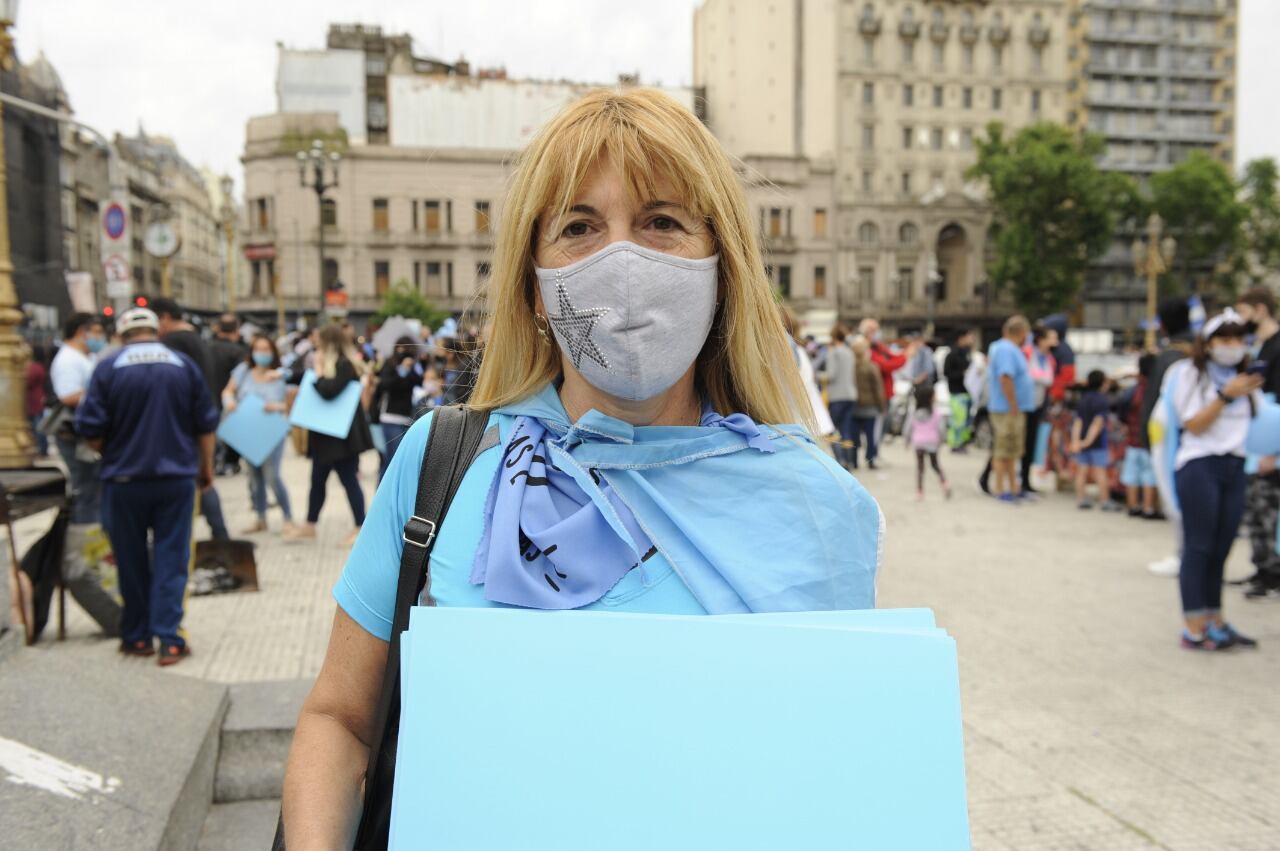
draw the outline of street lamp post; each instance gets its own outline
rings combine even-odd
[[[1164,223],[1159,215],[1154,213],[1148,218],[1146,239],[1136,238],[1131,247],[1135,273],[1147,278],[1146,309],[1146,327],[1143,346],[1149,351],[1154,351],[1157,345],[1157,318],[1158,276],[1167,271],[1175,256],[1177,242],[1171,237],[1161,238]]]
[[[326,308],[325,255],[324,195],[327,190],[338,186],[338,168],[341,157],[337,151],[326,152],[322,141],[315,139],[309,151],[300,151],[296,154],[299,170],[300,186],[311,189],[316,193],[319,216],[318,251],[321,300],[321,313]],[[308,182],[308,167],[309,163],[311,168],[310,182]],[[332,178],[327,180],[326,161],[329,165],[328,174]]]
[[[34,442],[24,414],[25,374],[30,352],[17,331],[22,319],[13,278],[8,222],[6,164],[3,141],[3,112],[0,110],[0,468],[30,467],[33,460]],[[0,69],[9,70],[13,64],[13,43],[10,31],[17,16],[17,0],[0,0]]]
[[[226,312],[234,313],[236,309],[235,267],[238,259],[234,253],[234,243],[236,216],[232,195],[234,190],[234,183],[230,176],[222,176],[220,183],[222,200],[221,219],[225,244],[225,266],[224,275]]]

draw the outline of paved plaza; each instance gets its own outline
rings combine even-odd
[[[1051,849],[1205,851],[1276,851],[1280,838],[1280,604],[1243,602],[1238,589],[1227,589],[1225,604],[1233,623],[1262,642],[1260,651],[1195,655],[1179,649],[1177,581],[1151,576],[1144,565],[1173,549],[1169,525],[1077,510],[1068,495],[1051,496],[1037,506],[1005,507],[981,496],[972,485],[981,463],[979,458],[946,456],[942,460],[955,485],[955,499],[944,502],[932,480],[924,504],[914,501],[914,461],[898,445],[885,449],[886,471],[862,476],[885,510],[888,534],[879,603],[885,607],[930,606],[959,645],[973,842],[978,851]],[[315,542],[286,544],[274,533],[255,535],[261,591],[196,598],[189,602],[186,622],[195,655],[172,670],[173,675],[234,682],[314,677],[321,663],[334,605],[329,593],[348,551],[340,545],[352,527],[349,509],[335,479]],[[37,653],[86,655],[108,666],[149,664],[117,657],[114,643],[94,638],[91,621],[71,604],[67,643],[41,642]],[[217,480],[233,534],[250,522],[245,476]],[[307,463],[289,454],[285,471],[297,515],[305,512]],[[1239,577],[1250,571],[1243,542],[1237,546],[1228,574]],[[20,537],[29,543],[49,521],[39,518],[23,522]],[[375,457],[365,455],[362,477],[371,496],[376,470]]]

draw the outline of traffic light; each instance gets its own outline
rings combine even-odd
[[[114,314],[114,310],[111,306],[107,306],[103,308],[102,313],[104,317],[111,318]]]
[[[148,303],[148,299],[144,296],[138,296],[134,298],[134,303],[136,307],[147,307]]]

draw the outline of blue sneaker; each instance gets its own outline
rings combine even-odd
[[[1210,624],[1207,629],[1207,635],[1216,643],[1223,647],[1237,646],[1242,648],[1253,649],[1258,647],[1258,642],[1254,639],[1237,632],[1229,623],[1225,623],[1220,627]]]
[[[996,500],[1004,504],[1011,505],[1019,505],[1019,499],[1011,493],[1005,493],[997,496]]]
[[[1194,638],[1188,631],[1184,629],[1181,635],[1181,645],[1184,649],[1200,651],[1213,651],[1226,650],[1231,645],[1219,645],[1207,632],[1198,638]]]

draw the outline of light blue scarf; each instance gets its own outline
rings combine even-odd
[[[593,410],[571,425],[553,386],[530,398],[497,411],[506,423],[503,455],[486,504],[485,529],[470,580],[484,586],[487,600],[537,608],[575,608],[597,601],[629,570],[659,551],[709,613],[873,608],[874,582],[880,556],[882,519],[877,505],[855,480],[818,450],[800,426],[760,427],[741,413],[724,418],[708,410],[697,427],[634,427]]]

